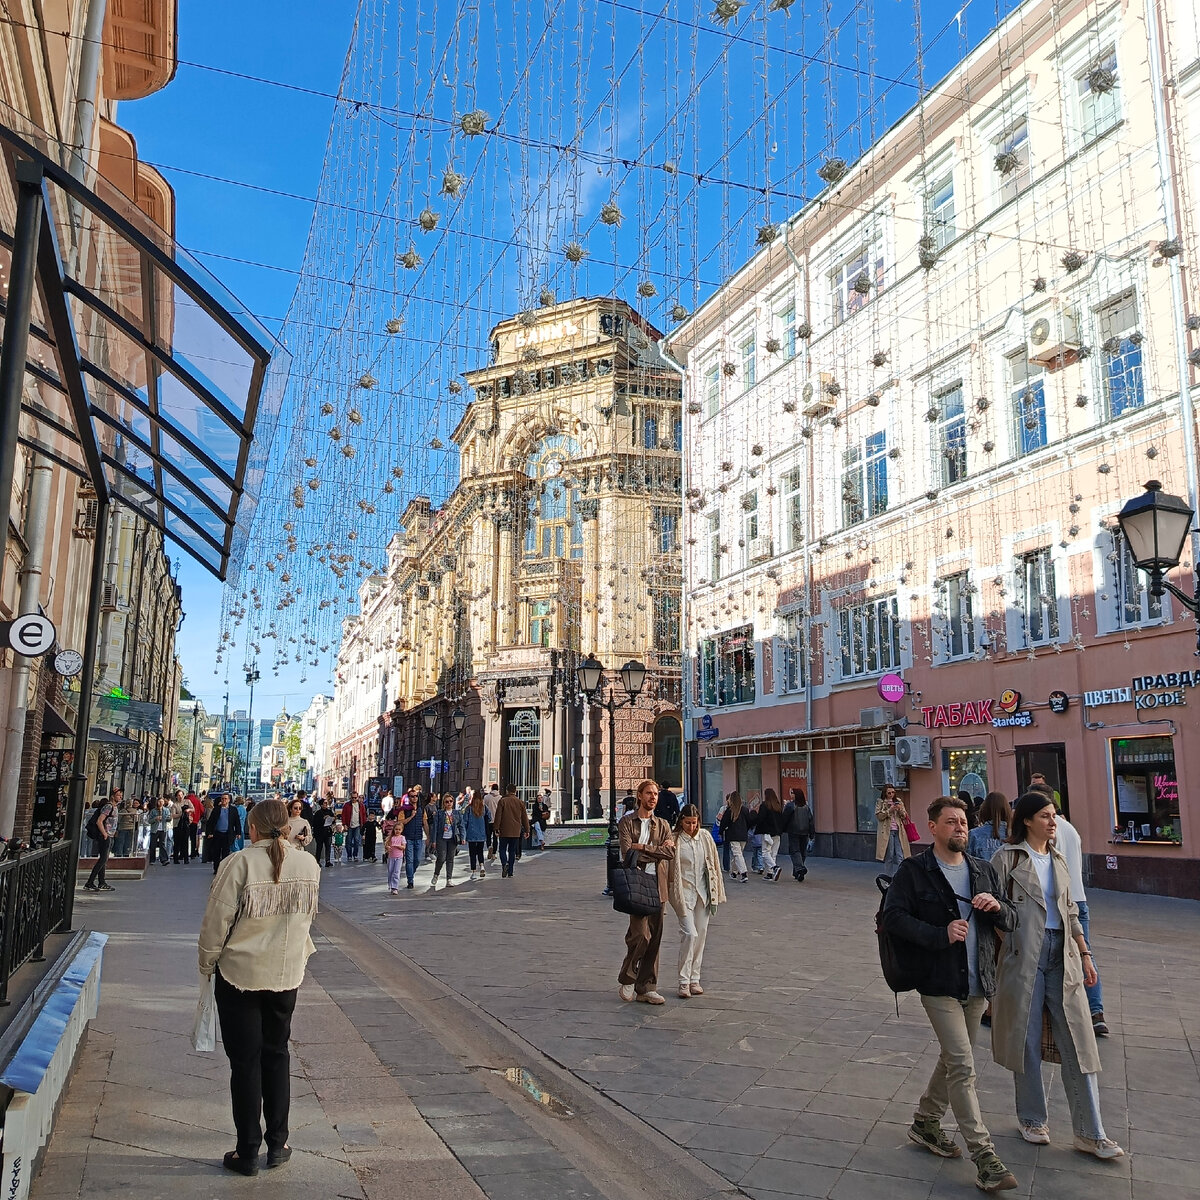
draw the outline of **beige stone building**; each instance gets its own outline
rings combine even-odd
[[[421,496],[409,502],[388,551],[388,574],[367,579],[360,589],[360,614],[346,622],[338,661],[332,783],[361,791],[368,776],[458,788],[469,784],[514,784],[527,799],[546,787],[563,816],[600,817],[611,775],[620,791],[648,774],[681,784],[679,684],[680,379],[658,352],[659,333],[622,301],[588,298],[550,306],[498,324],[492,335],[492,363],[464,375],[474,394],[453,436],[459,459],[458,482],[439,508]],[[615,672],[628,660],[641,660],[649,670],[638,703],[616,708],[616,763],[608,755],[608,713],[580,695],[575,668],[585,655],[596,654],[624,700]],[[437,713],[433,731],[425,729],[424,711]],[[463,713],[462,732],[454,728],[454,711]]]

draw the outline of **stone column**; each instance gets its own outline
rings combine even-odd
[[[494,586],[496,607],[498,618],[496,649],[514,644],[515,634],[515,603],[514,570],[515,566],[513,547],[514,519],[512,511],[496,512],[493,518],[498,532],[498,560]]]
[[[577,508],[584,527],[584,549],[580,623],[581,640],[580,649],[583,654],[598,654],[600,649],[598,638],[599,624],[599,595],[597,567],[599,563],[599,524],[598,519],[600,503],[595,497],[578,500]],[[591,605],[590,618],[586,618],[581,606],[588,601]]]

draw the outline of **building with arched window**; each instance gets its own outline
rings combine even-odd
[[[503,322],[492,331],[493,362],[464,375],[474,394],[453,436],[459,455],[458,483],[439,508],[421,496],[409,502],[389,549],[388,574],[365,582],[361,616],[346,628],[339,657],[339,689],[385,680],[378,718],[360,715],[333,740],[375,746],[378,772],[438,789],[512,783],[527,800],[546,787],[564,817],[606,815],[610,777],[620,792],[651,774],[681,786],[680,670],[681,381],[658,351],[659,332],[621,301],[600,298],[553,305]],[[638,703],[616,709],[616,761],[609,761],[607,710],[587,702],[577,689],[576,666],[589,653],[599,658],[620,699],[625,697],[615,672],[634,658],[649,668]],[[454,729],[454,711],[463,713],[462,731]]]

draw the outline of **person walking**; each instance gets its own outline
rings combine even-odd
[[[882,788],[876,806],[877,834],[876,859],[894,874],[902,862],[909,858],[911,853],[907,829],[909,814],[895,787],[889,784]]]
[[[1006,899],[991,864],[966,854],[969,814],[960,799],[942,796],[928,806],[928,826],[933,846],[901,862],[888,887],[881,922],[906,962],[941,1051],[907,1134],[910,1141],[945,1159],[961,1157],[960,1147],[942,1129],[941,1120],[950,1106],[977,1170],[976,1186],[987,1193],[1017,1188],[1017,1181],[997,1156],[992,1138],[983,1121],[977,1096],[973,1045],[988,996],[995,990],[997,930],[1011,932],[1017,925],[1016,907]]]
[[[683,999],[702,994],[701,969],[710,918],[719,904],[726,901],[722,872],[715,843],[709,831],[701,826],[699,810],[689,803],[680,812],[675,841],[675,856],[670,860],[668,876],[668,896],[680,924],[680,945],[678,961],[678,996]]]
[[[193,791],[189,790],[185,797],[186,803],[190,806],[191,818],[189,857],[193,859],[200,859],[200,839],[201,825],[204,815],[204,809],[202,799]]]
[[[509,786],[500,799],[496,809],[494,825],[498,839],[502,877],[512,877],[522,838],[529,836],[531,826],[525,805],[518,796],[515,787]]]
[[[764,880],[770,882],[778,881],[782,871],[777,862],[784,826],[783,805],[776,791],[769,787],[764,790],[763,800],[757,815],[756,830],[761,837],[762,845]]]
[[[458,845],[464,840],[461,818],[455,807],[455,800],[452,793],[446,792],[441,799],[441,808],[433,813],[429,836],[434,843],[436,860],[430,890],[435,890],[443,865],[446,873],[446,888],[451,888],[454,862]]]
[[[315,854],[318,863],[323,862],[325,868],[330,868],[334,829],[338,817],[332,806],[332,797],[328,795],[322,798],[320,806],[313,815],[313,827]]]
[[[533,849],[542,849],[545,845],[545,833],[548,826],[551,811],[548,799],[548,793],[539,793],[533,801],[531,819],[531,840]]]
[[[663,908],[668,901],[670,864],[676,853],[672,831],[666,822],[654,815],[658,799],[658,785],[652,780],[643,780],[636,789],[636,809],[622,817],[618,827],[621,861],[625,862],[631,851],[636,851],[636,866],[657,878],[660,907],[650,915],[630,915],[625,941],[626,952],[618,974],[619,994],[622,1000],[660,1005],[666,1002],[657,989],[658,961],[662,934]]]
[[[340,819],[334,822],[332,841],[333,864],[339,866],[343,864],[343,854],[346,836],[345,829]]]
[[[488,791],[484,798],[485,808],[488,815],[490,831],[488,845],[487,861],[491,863],[498,855],[498,835],[496,831],[495,818],[500,799],[500,793],[498,785],[493,784]]]
[[[468,845],[471,880],[486,878],[485,850],[491,834],[491,826],[484,797],[479,794],[473,794],[461,813],[464,837]]]
[[[727,796],[725,810],[720,820],[719,831],[723,840],[730,848],[730,875],[743,883],[749,882],[745,857],[745,847],[750,827],[749,812],[744,806],[739,792],[735,790]]]
[[[282,802],[273,799],[255,805],[248,819],[249,847],[223,861],[210,891],[198,939],[199,972],[206,978],[215,975],[215,998],[224,1049],[230,1064],[230,1087],[237,1146],[223,1157],[223,1167],[245,1176],[257,1175],[265,1121],[266,1167],[277,1168],[289,1160],[290,1065],[288,1046],[293,1011],[308,957],[314,952],[309,926],[317,910],[320,870],[312,858],[289,842],[289,814]]]
[[[1004,793],[994,791],[987,793],[978,810],[978,823],[970,831],[968,837],[968,854],[990,862],[1007,839],[1009,822],[1011,818],[1011,807]]]
[[[162,796],[156,796],[152,802],[146,818],[150,833],[148,860],[151,864],[157,859],[161,865],[167,865],[169,861],[166,845],[166,836],[171,817],[170,810]]]
[[[1072,1120],[1075,1149],[1106,1160],[1122,1157],[1125,1151],[1106,1135],[1101,1115],[1098,1076],[1101,1066],[1085,990],[1097,977],[1070,890],[1070,876],[1065,858],[1054,845],[1058,817],[1052,797],[1031,790],[1014,804],[1008,840],[992,860],[1002,889],[1014,902],[1021,921],[1015,934],[1008,938],[999,959],[997,987],[993,1002],[992,1041],[995,1062],[1013,1072],[1017,1118],[1022,1138],[1037,1145],[1050,1143],[1046,1095],[1041,1070],[1043,1047],[1043,1009],[1047,1011],[1055,1048],[1061,1059],[1063,1084]]]
[[[793,788],[791,794],[792,798],[784,810],[784,831],[787,836],[794,880],[803,882],[808,872],[806,861],[809,843],[815,835],[815,823],[803,789]]]
[[[115,857],[122,858],[129,856],[133,850],[142,807],[135,798],[130,797],[122,803],[116,814],[116,833],[112,852]]]
[[[298,798],[293,798],[288,806],[289,816],[289,827],[288,838],[292,844],[303,850],[307,850],[311,843],[313,836],[312,827],[303,814],[304,803]]]
[[[176,811],[173,840],[172,861],[177,864],[189,865],[190,857],[192,814],[192,806],[179,791],[175,804]]]
[[[96,835],[93,840],[96,846],[96,861],[91,870],[84,886],[87,890],[109,892],[117,890],[106,883],[106,867],[117,826],[118,814],[124,795],[122,788],[113,788],[107,800],[98,800],[95,805],[94,827]]]
[[[362,836],[367,817],[367,808],[360,796],[355,795],[342,806],[341,821],[345,831],[345,849],[347,862],[358,865],[362,851]]]
[[[415,803],[411,798],[405,798],[401,806],[398,821],[406,841],[405,856],[406,889],[414,889],[415,870],[422,860],[422,851],[425,839],[429,832],[424,808]]]
[[[362,861],[374,863],[378,862],[377,853],[377,843],[379,832],[379,825],[374,811],[368,811],[362,831]]]
[[[398,896],[400,877],[405,861],[406,841],[402,831],[403,827],[400,822],[392,821],[384,838],[384,850],[387,867],[387,880],[389,895]]]
[[[228,792],[219,796],[209,814],[205,827],[205,849],[216,873],[222,861],[231,854],[234,842],[242,833],[238,810],[232,806],[232,798]]]
[[[674,830],[678,825],[680,818],[680,803],[678,797],[665,781],[659,780],[659,797],[655,815],[666,821]]]
[[[238,820],[238,829],[232,839],[230,852],[237,852],[244,848],[246,823],[248,809],[246,797],[237,794],[232,801],[232,805]]]

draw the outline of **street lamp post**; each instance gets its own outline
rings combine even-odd
[[[1200,654],[1200,590],[1190,596],[1166,578],[1166,573],[1178,565],[1195,516],[1194,510],[1180,497],[1163,492],[1160,481],[1152,480],[1146,483],[1143,495],[1127,502],[1118,515],[1118,521],[1136,567],[1149,574],[1149,593],[1159,599],[1167,591],[1197,618],[1197,654]]]
[[[444,722],[440,731],[435,734],[435,728],[438,724],[439,708],[429,707],[422,711],[422,722],[427,732],[432,733],[439,746],[438,764],[446,763],[448,769],[448,760],[445,756],[447,744],[451,735]],[[466,723],[466,714],[457,706],[451,716],[454,737],[460,735]],[[434,794],[435,769],[431,764],[430,773],[430,795]]]
[[[261,678],[259,670],[253,668],[247,668],[245,672],[245,680],[250,689],[249,694],[248,724],[247,735],[247,757],[244,782],[244,794],[249,794],[251,750],[251,743],[253,727],[253,703],[254,685]]]
[[[605,700],[600,694],[605,667],[592,655],[584,659],[577,667],[577,677],[580,688],[585,697],[592,697],[592,702],[608,711],[609,806],[609,826],[606,844],[606,873],[610,888],[613,869],[620,864],[618,823],[616,813],[615,730],[614,712],[622,706],[634,706],[645,682],[646,666],[639,661],[631,660],[620,669],[619,674],[626,693],[626,700],[617,701],[614,684],[610,683]]]

